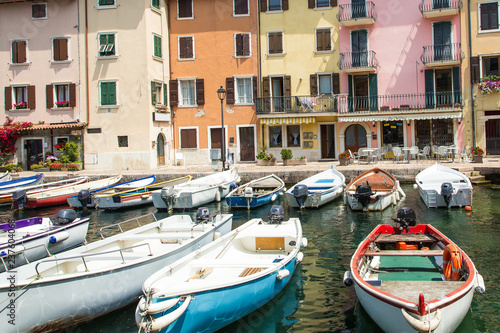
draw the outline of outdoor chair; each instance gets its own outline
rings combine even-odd
[[[419,151],[418,146],[412,146],[411,148],[410,146],[409,155],[408,157],[411,161],[411,159],[413,155],[416,160],[417,156],[417,155]]]
[[[447,160],[448,158],[449,152],[446,146],[439,146],[438,149],[438,155],[439,159],[443,159]]]
[[[351,159],[352,159],[352,163],[354,163],[358,162],[359,159],[357,153],[351,153],[353,152],[349,149],[348,151]]]
[[[402,158],[404,161],[404,156],[402,151],[400,147],[393,147],[392,150],[394,157],[394,158],[393,162],[400,161]]]
[[[366,152],[364,148],[359,148],[358,153],[358,164],[359,164],[363,161],[369,163],[369,155],[367,151]]]
[[[429,157],[430,159],[430,146],[425,146],[424,148],[417,153],[417,161],[420,160],[420,157],[424,157],[427,161]]]

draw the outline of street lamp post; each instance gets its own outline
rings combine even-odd
[[[226,170],[225,169],[225,159],[226,161],[225,154],[225,137],[224,128],[223,107],[223,102],[226,96],[226,90],[222,87],[224,86],[219,86],[221,87],[217,90],[218,98],[220,99],[221,103],[221,133],[222,137],[221,148],[222,168],[222,171]]]

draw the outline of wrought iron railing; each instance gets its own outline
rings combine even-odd
[[[357,19],[366,18],[371,18],[376,21],[377,17],[377,13],[375,10],[375,6],[372,1],[368,1],[363,3],[347,4],[339,5],[339,11],[337,15],[339,22],[345,21],[349,21]]]
[[[317,96],[305,95],[300,95],[298,96],[261,97],[255,99],[256,109],[256,114],[281,113],[306,113],[329,112],[336,112],[336,102],[337,98],[336,95],[321,95]]]
[[[421,61],[425,64],[430,63],[434,63],[454,61],[461,61],[465,56],[464,52],[461,49],[461,43],[450,43],[452,44],[431,45],[423,46],[423,52],[421,56]]]
[[[366,51],[364,52],[348,52],[340,53],[340,59],[338,65],[341,70],[345,70],[363,68],[374,68],[379,64],[375,57],[376,53],[373,51]]]
[[[463,6],[462,0],[422,0],[422,1],[419,6],[419,10],[420,10],[422,14],[428,12],[440,11],[444,9],[461,9]]]

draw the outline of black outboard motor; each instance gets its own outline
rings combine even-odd
[[[416,224],[416,215],[412,208],[402,208],[400,209],[399,209],[397,214],[397,218],[393,218],[391,219],[400,225],[397,226],[400,231],[401,231],[405,230],[410,231],[409,227],[411,226],[415,226]]]
[[[24,207],[24,205],[27,201],[27,195],[25,191],[26,190],[17,190],[12,193],[12,202],[16,202],[19,209],[23,209]]]
[[[284,213],[284,208],[280,205],[273,205],[270,210],[269,215],[268,213],[269,223],[274,224],[274,223],[279,224],[282,222],[285,216]]]
[[[198,223],[207,222],[207,221],[210,217],[210,212],[208,208],[204,207],[199,207],[196,214],[196,223]]]
[[[451,183],[447,182],[441,184],[441,194],[445,202],[448,209],[451,207],[451,201],[453,193],[453,186]]]
[[[174,202],[175,198],[175,192],[172,187],[165,187],[161,189],[160,196],[162,200],[166,205],[166,209],[169,210],[173,209]]]
[[[304,208],[305,207],[305,203],[308,195],[308,189],[307,185],[303,184],[297,184],[293,189],[293,195],[300,209]]]
[[[73,222],[77,217],[76,213],[74,210],[70,209],[66,209],[58,212],[55,220],[54,224],[59,225],[64,225]]]
[[[80,203],[82,207],[82,208],[86,209],[88,205],[90,205],[92,201],[92,197],[90,191],[87,189],[79,191],[77,198]]]
[[[356,189],[355,194],[353,195],[363,207],[363,210],[366,210],[371,199],[371,196],[375,193],[373,193],[370,185],[359,185]]]

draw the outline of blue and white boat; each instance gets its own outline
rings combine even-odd
[[[303,238],[301,224],[298,218],[282,221],[284,215],[282,206],[273,206],[270,215],[273,219],[269,222],[258,219],[253,219],[213,242],[160,270],[148,278],[143,285],[143,295],[136,309],[136,320],[141,332],[213,332],[237,320],[261,307],[282,291],[290,280],[296,268],[303,258],[300,248],[307,245],[307,240]]]
[[[301,208],[308,207],[318,207],[333,200],[342,195],[345,184],[345,177],[342,173],[332,168],[319,173],[299,182],[284,193],[291,207]]]
[[[0,175],[0,183],[7,181],[13,180],[12,179],[12,178],[9,172],[8,171],[1,174]]]
[[[245,208],[249,209],[267,204],[276,200],[279,195],[283,193],[285,186],[284,181],[276,175],[272,174],[252,181],[238,187],[229,193],[226,197],[227,204],[232,208]]]
[[[43,179],[43,173],[38,174],[33,176],[25,177],[2,182],[0,184],[0,191],[8,190],[23,186],[30,185],[34,185],[40,183]]]

